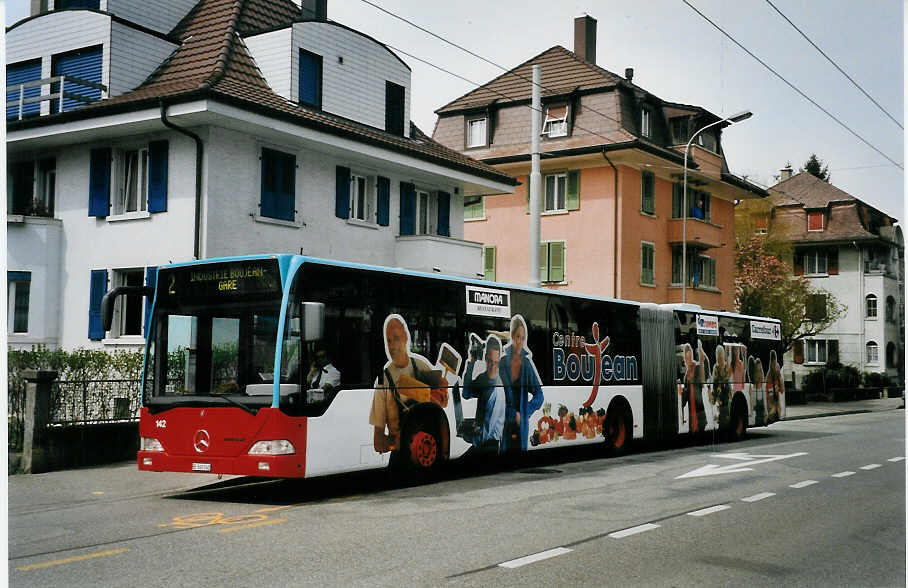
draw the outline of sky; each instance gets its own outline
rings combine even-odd
[[[664,100],[700,106],[720,116],[750,110],[755,116],[723,131],[723,147],[731,172],[766,188],[776,183],[779,170],[789,163],[797,170],[815,152],[829,167],[832,184],[900,220],[906,218],[904,172],[789,87],[680,0],[610,0],[606,2],[559,0],[461,0],[455,3],[414,0],[328,0],[329,18],[365,33],[393,48],[412,69],[411,119],[428,134],[435,127],[435,110],[477,86],[417,60],[423,60],[481,85],[505,71],[369,5],[376,4],[508,70],[557,44],[573,50],[573,18],[585,13],[597,19],[597,65],[622,76],[626,67],[634,67],[634,83]],[[776,12],[767,0],[687,0],[691,4],[795,86],[889,158],[904,166],[904,131],[867,98]],[[857,3],[852,0],[770,0],[780,10],[900,123],[904,126],[904,3],[894,0]],[[7,25],[27,16],[28,0],[9,0],[6,7]]]

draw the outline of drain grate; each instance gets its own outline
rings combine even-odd
[[[530,474],[553,475],[562,473],[562,470],[557,469],[553,468],[529,468],[531,469],[519,470],[519,473]]]

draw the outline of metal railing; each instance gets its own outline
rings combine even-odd
[[[100,90],[102,94],[108,92],[105,85],[89,81],[73,76],[54,76],[52,77],[6,86],[7,96],[12,92],[18,92],[18,100],[7,100],[6,108],[18,107],[18,113],[17,120],[22,120],[26,104],[40,103],[53,100],[58,100],[56,107],[58,113],[62,113],[64,109],[64,98],[79,101],[87,105],[100,99],[65,90],[67,84],[86,87]],[[55,92],[49,91],[49,93],[30,97],[25,96],[26,88],[49,86],[59,83],[59,90]]]
[[[55,381],[52,386],[50,423],[58,425],[67,424],[88,424],[115,421],[138,420],[141,403],[141,382],[137,380],[89,380],[85,381]]]

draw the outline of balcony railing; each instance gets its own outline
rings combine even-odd
[[[6,86],[7,97],[6,108],[17,108],[17,116],[11,117],[8,114],[7,119],[14,118],[21,121],[25,113],[26,105],[48,101],[58,100],[56,104],[50,105],[60,113],[64,112],[64,98],[88,104],[99,100],[99,98],[84,95],[71,91],[66,91],[67,84],[72,91],[74,86],[97,89],[103,94],[108,91],[105,85],[89,81],[73,76],[54,76],[52,77]],[[26,88],[49,86],[52,91],[55,84],[59,84],[59,91],[51,92],[37,96],[26,97]],[[9,100],[10,93],[18,93],[18,99]]]

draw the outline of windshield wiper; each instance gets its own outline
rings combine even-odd
[[[254,416],[258,413],[256,410],[250,407],[235,399],[230,397],[225,394],[212,394],[214,396],[225,399],[230,403],[244,410],[250,414]]]

